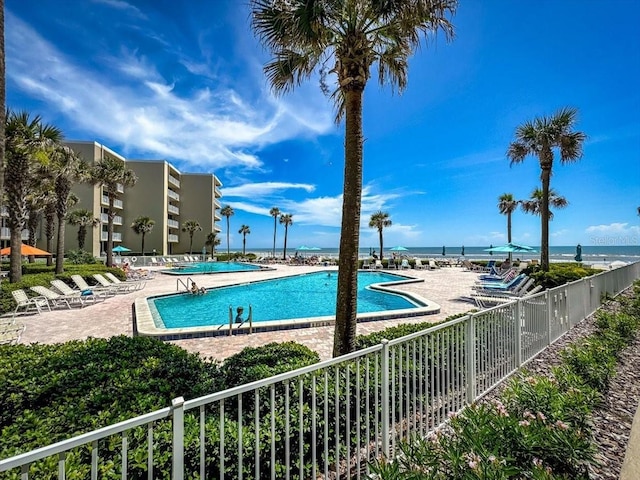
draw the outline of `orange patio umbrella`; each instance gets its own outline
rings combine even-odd
[[[48,252],[25,244],[21,244],[21,256],[51,256],[52,254]],[[0,250],[0,256],[9,255],[11,251],[11,247],[7,247]]]

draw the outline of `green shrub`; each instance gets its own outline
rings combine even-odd
[[[551,263],[549,271],[545,272],[541,270],[539,265],[533,265],[526,268],[523,272],[535,280],[535,285],[541,285],[546,289],[550,289],[579,279],[585,277],[591,276],[601,272],[578,263]]]

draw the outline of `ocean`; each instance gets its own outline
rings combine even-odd
[[[640,245],[608,245],[604,246],[582,246],[582,264],[609,264],[615,261],[630,263],[640,261]],[[406,247],[408,251],[398,252],[409,257],[430,258],[462,258],[462,247],[445,247],[445,257],[441,256],[443,247]],[[490,246],[476,247],[470,247],[464,246],[464,258],[471,260],[486,260],[506,258],[506,253],[492,253],[484,251]],[[549,248],[550,262],[573,262],[576,254],[576,246],[553,246]],[[313,256],[338,258],[338,248],[322,248],[318,250],[310,251],[306,250],[298,251],[294,248],[287,248],[287,255],[294,255],[298,253],[305,256]],[[513,258],[523,260],[539,259],[540,253],[513,253]],[[379,248],[375,246],[360,248],[360,257],[365,258],[370,255],[370,251],[375,250],[379,256]],[[259,256],[270,256],[273,249],[267,248],[249,250]],[[282,257],[283,253],[282,248],[276,248],[276,256]],[[385,248],[384,257],[387,258],[391,256],[392,252]],[[539,252],[539,247],[532,246]],[[223,252],[222,248],[217,250]]]

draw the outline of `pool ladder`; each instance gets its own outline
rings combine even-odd
[[[190,290],[190,286],[189,288],[190,282],[194,283],[191,277],[187,277],[185,281],[181,280],[183,279],[178,278],[176,284],[176,290],[179,291],[180,289],[180,285],[182,285],[188,293]]]
[[[249,311],[248,318],[239,324],[238,323],[238,327],[248,322],[249,326],[249,334],[253,333],[252,320],[252,306],[253,305],[249,304]],[[229,304],[229,336],[233,335],[233,328],[234,322],[233,311],[233,306]]]

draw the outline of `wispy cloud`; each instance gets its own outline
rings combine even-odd
[[[269,197],[287,190],[296,189],[300,189],[310,193],[315,190],[315,186],[310,184],[298,183],[276,182],[264,182],[260,183],[249,183],[244,185],[233,187],[225,187],[224,192],[226,197],[243,197],[252,198],[269,196]]]
[[[627,223],[612,223],[610,224],[603,224],[590,226],[586,228],[585,232],[591,235],[590,243],[597,245],[636,245],[640,243],[640,226],[634,225]]]
[[[201,87],[195,90],[179,89],[175,79],[164,79],[150,59],[124,46],[117,57],[103,55],[105,70],[115,69],[120,75],[98,74],[73,61],[49,43],[27,24],[8,12],[7,17],[6,43],[8,64],[7,75],[15,87],[55,108],[70,122],[95,135],[98,140],[125,145],[123,154],[161,158],[182,162],[203,171],[219,168],[261,169],[263,163],[254,152],[263,146],[294,138],[321,135],[334,129],[329,108],[317,111],[312,98],[306,105],[294,98],[289,102],[275,99],[267,92],[261,92],[261,86],[243,84],[244,89],[260,95],[257,101],[244,99],[241,93],[229,88]],[[114,7],[125,8],[128,4],[114,0],[102,1]]]

